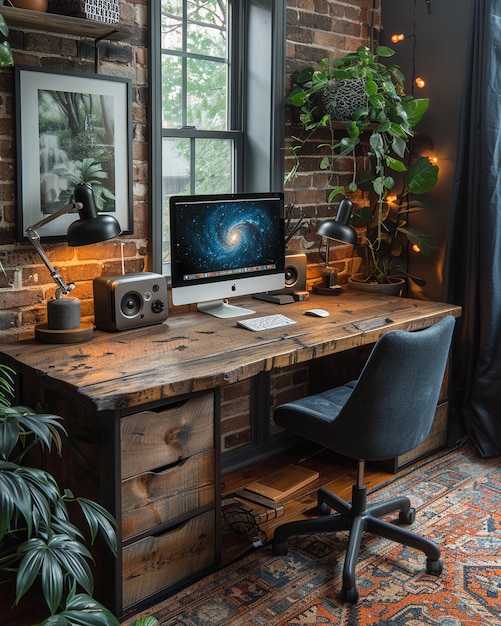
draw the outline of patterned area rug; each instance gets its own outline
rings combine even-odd
[[[366,534],[356,572],[360,599],[356,605],[340,603],[336,597],[340,588],[346,533],[317,536],[290,537],[288,556],[274,557],[268,544],[245,558],[216,572],[138,616],[154,615],[162,626],[277,626],[281,625],[408,626],[436,625],[445,626],[501,625],[501,458],[482,460],[469,445],[457,450],[446,452],[391,480],[370,495],[370,501],[382,500],[399,493],[409,495],[416,510],[416,520],[411,529],[436,541],[441,545],[444,570],[439,578],[425,572],[425,557],[422,553]]]

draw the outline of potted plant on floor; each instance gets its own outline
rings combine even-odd
[[[60,455],[66,438],[66,432],[58,415],[36,413],[29,408],[10,404],[14,394],[13,370],[0,363],[0,586],[4,588],[8,581],[15,580],[15,594],[11,605],[16,606],[39,583],[49,616],[41,624],[62,626],[80,624],[86,626],[120,626],[117,618],[107,609],[93,599],[93,577],[88,563],[93,559],[85,543],[84,534],[70,519],[70,507],[78,506],[86,521],[92,543],[99,534],[112,552],[116,553],[115,519],[102,507],[92,500],[74,496],[68,489],[61,489],[53,476],[44,470],[25,463],[28,453],[39,446],[50,451],[54,446]]]
[[[316,135],[322,138],[318,147],[323,153],[319,168],[330,173],[328,202],[332,202],[338,195],[356,194],[355,201],[361,204],[354,212],[352,223],[365,227],[362,237],[365,253],[364,275],[361,279],[366,282],[389,283],[393,277],[405,275],[419,284],[425,283],[395,264],[395,259],[401,255],[408,241],[419,248],[424,254],[428,253],[432,244],[430,236],[410,226],[410,215],[424,207],[414,196],[428,192],[438,180],[438,166],[427,156],[416,153],[417,140],[414,129],[428,109],[430,100],[406,95],[403,87],[404,79],[400,66],[393,64],[384,65],[379,59],[392,57],[394,50],[380,45],[374,54],[365,46],[360,46],[355,53],[350,53],[329,63],[328,59],[321,60],[317,69],[308,67],[294,73],[292,77],[293,85],[286,99],[287,104],[299,112],[300,135],[291,150],[296,160],[285,181],[296,174],[301,164],[302,147]],[[352,179],[347,187],[331,185],[336,159],[352,155],[353,168]],[[366,156],[363,152],[364,146],[368,146]]]

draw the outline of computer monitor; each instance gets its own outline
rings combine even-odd
[[[170,218],[172,301],[174,305],[191,304],[196,303],[199,310],[218,317],[232,317],[253,313],[253,310],[229,305],[227,298],[282,289],[285,283],[284,204],[283,192],[269,193],[242,193],[214,195],[171,196],[169,202]]]

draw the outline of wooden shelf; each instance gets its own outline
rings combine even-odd
[[[0,6],[0,12],[4,17],[9,27],[37,30],[52,33],[71,35],[78,37],[86,37],[94,39],[124,40],[131,36],[133,27],[120,23],[112,24],[80,18],[7,7],[8,6]]]

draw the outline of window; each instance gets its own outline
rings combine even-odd
[[[285,0],[162,0],[149,3],[151,42],[150,84],[151,148],[152,249],[154,270],[169,275],[168,199],[172,194],[225,193],[236,191],[275,191],[283,189],[282,153],[284,124],[283,108],[285,49]]]

